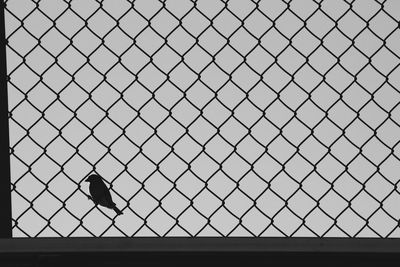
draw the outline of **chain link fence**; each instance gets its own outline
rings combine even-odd
[[[395,0],[374,0],[342,1],[333,0],[243,1],[106,0],[102,1],[6,0],[6,21],[13,232],[14,237],[73,236],[294,236],[399,237],[400,119],[400,2]],[[88,189],[84,179],[95,171],[108,182],[114,201],[125,214],[116,217],[114,211],[95,206],[87,197]]]

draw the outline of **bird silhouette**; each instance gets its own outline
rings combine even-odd
[[[116,206],[116,205],[112,200],[111,194],[110,194],[109,190],[104,182],[102,177],[98,175],[94,174],[91,174],[85,181],[90,183],[89,186],[90,197],[88,194],[88,198],[92,200],[95,204],[95,205],[99,205],[112,209],[119,215],[123,214]]]

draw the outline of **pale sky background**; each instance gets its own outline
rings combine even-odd
[[[400,180],[400,30],[400,2],[364,0],[351,1],[323,0],[266,1],[197,1],[179,0],[102,1],[76,0],[72,1],[50,0],[38,1],[8,0],[6,13],[7,63],[9,76],[10,143],[13,152],[11,156],[13,236],[262,236],[316,236],[399,237],[397,222],[400,217],[400,195],[397,185]],[[124,214],[114,219],[114,211],[101,207],[97,208],[87,198],[88,184],[82,181],[94,170],[113,186],[112,194],[114,201]]]

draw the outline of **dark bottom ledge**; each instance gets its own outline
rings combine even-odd
[[[54,267],[67,266],[73,267],[82,266],[86,267],[93,266],[97,267],[110,266],[249,266],[333,266],[337,267],[354,266],[400,266],[400,239],[358,238],[202,238],[174,238],[24,238],[0,239],[0,267],[19,267],[50,266]]]
[[[399,266],[400,262],[400,254],[396,253],[359,253],[343,252],[339,253],[331,252],[317,252],[313,253],[309,252],[120,252],[86,252],[82,253],[10,253],[0,254],[0,266],[4,267],[13,266],[29,267],[38,266],[83,266],[87,267],[92,266],[100,267],[107,266],[324,266],[329,266],[342,267],[339,265],[348,266]]]

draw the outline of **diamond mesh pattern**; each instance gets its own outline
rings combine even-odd
[[[399,29],[400,5],[397,0],[319,1],[205,1],[108,0],[102,1],[7,0],[6,5],[6,22],[13,219],[13,235],[34,237],[47,236],[296,236],[399,237],[400,111],[400,33]],[[86,197],[87,188],[83,181],[92,171],[101,174],[109,184],[114,200],[125,215],[116,217],[113,211],[94,206]]]

